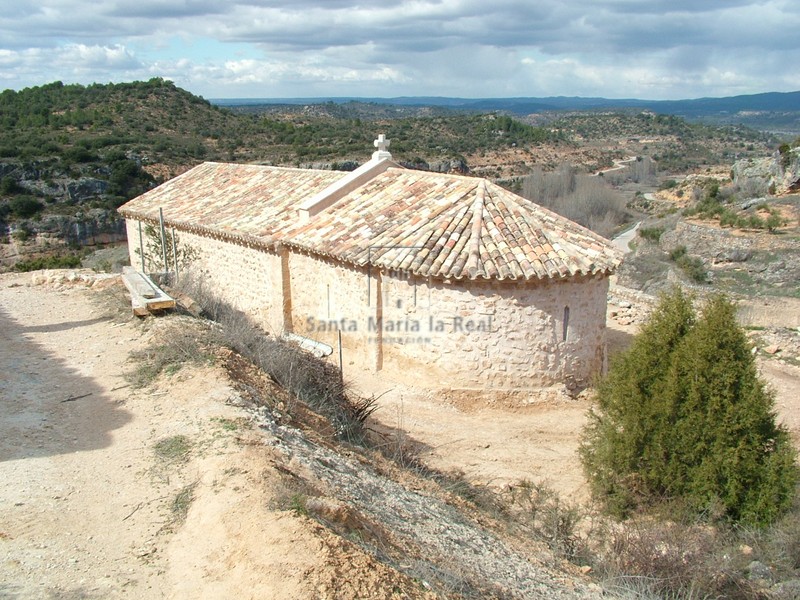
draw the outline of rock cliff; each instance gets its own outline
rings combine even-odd
[[[771,157],[759,159],[745,159],[737,161],[734,165],[732,171],[734,182],[741,183],[747,180],[761,180],[773,194],[783,194],[800,191],[800,147],[791,148],[785,147],[780,151],[776,151]]]

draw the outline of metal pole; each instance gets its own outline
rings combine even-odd
[[[145,257],[144,255],[145,251],[143,243],[142,222],[138,220],[139,240],[139,246],[141,261],[141,271],[144,275],[145,271]]]
[[[343,358],[342,341],[342,337],[341,330],[337,330],[338,336],[338,347],[339,359],[340,373],[340,377],[343,383]]]
[[[371,299],[370,300],[371,292],[371,252],[372,248],[371,245],[368,249],[367,274],[368,279],[367,298],[367,306],[370,307]]]
[[[177,248],[176,235],[174,227],[172,229],[172,240],[173,260],[175,272],[175,282],[177,285],[178,279],[178,265]]]
[[[164,225],[163,210],[162,208],[159,208],[159,219],[161,238],[161,242],[163,261],[165,274],[169,268],[167,256],[166,237],[166,233]]]

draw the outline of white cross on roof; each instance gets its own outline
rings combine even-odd
[[[377,151],[373,153],[372,158],[376,160],[385,159],[391,159],[392,157],[388,150],[390,144],[390,140],[386,139],[385,134],[379,134],[378,138],[373,142],[375,147],[377,148]]]

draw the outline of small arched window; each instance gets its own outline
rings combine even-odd
[[[568,306],[564,306],[564,311],[562,325],[563,330],[562,333],[562,341],[567,341],[569,324],[570,310]]]

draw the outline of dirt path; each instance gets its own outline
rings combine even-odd
[[[124,404],[131,395],[121,372],[131,345],[138,345],[137,335],[125,325],[118,326],[69,287],[59,292],[27,287],[30,276],[3,276],[0,291],[0,394],[3,418],[0,424],[0,506],[0,529],[4,554],[0,591],[10,597],[28,598],[109,594],[127,589],[137,590],[133,597],[156,597],[162,592],[157,564],[140,568],[161,525],[150,482],[140,475],[147,467],[140,456],[150,440],[149,427],[143,422],[135,423],[135,413]],[[125,519],[140,504],[143,510]]]
[[[767,358],[759,361],[759,371],[775,393],[775,408],[779,422],[789,429],[795,444],[796,448],[800,449],[800,367],[789,364],[785,364],[773,358]]]
[[[0,581],[0,598],[30,599],[113,598],[389,598],[409,583],[311,521],[284,509],[289,502],[262,436],[249,427],[249,414],[228,402],[237,398],[218,366],[182,370],[153,387],[133,391],[123,374],[134,367],[128,360],[129,350],[140,348],[148,335],[124,310],[109,309],[124,292],[99,292],[80,282],[31,284],[31,275],[0,275]],[[188,441],[188,451],[174,457],[156,455],[156,443],[177,439]],[[347,564],[346,582],[339,574]]]

